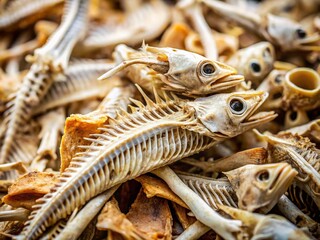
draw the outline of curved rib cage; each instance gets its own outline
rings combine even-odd
[[[208,148],[215,144],[218,140],[185,129],[185,127],[192,125],[195,121],[194,111],[181,100],[171,100],[161,101],[156,104],[147,99],[148,104],[145,108],[140,102],[133,101],[140,107],[139,111],[129,114],[125,112],[118,116],[117,120],[111,120],[109,125],[102,129],[104,133],[92,135],[88,140],[93,143],[89,146],[82,146],[88,150],[80,154],[73,159],[70,165],[62,175],[59,182],[51,192],[40,199],[32,212],[24,230],[16,239],[36,239],[44,232],[46,228],[72,213],[75,208],[80,208],[91,198],[113,186],[170,163]]]
[[[308,138],[302,138],[302,136],[299,140],[300,146],[292,147],[286,147],[284,148],[289,156],[289,158],[287,161],[297,169],[299,173],[297,177],[296,176],[297,184],[304,190],[313,198],[319,208],[320,206],[320,198],[319,200],[320,192],[320,154],[319,150],[315,148],[314,144],[311,143]]]
[[[196,193],[210,206],[215,210],[219,209],[217,204],[224,205],[236,208],[238,208],[236,195],[230,183],[227,179],[219,179],[214,180],[212,179],[207,179],[204,177],[199,178],[199,177],[189,175],[179,174],[178,175],[186,185],[192,189]]]
[[[292,152],[289,152],[290,155],[292,155],[292,162],[289,162],[297,169],[299,173],[296,178],[298,186],[306,192],[314,201],[319,209],[320,207],[320,174],[319,161],[319,157],[318,153],[310,149],[302,151],[300,148],[299,150],[292,154]]]
[[[320,209],[317,207],[315,202],[311,196],[310,196],[298,186],[293,185],[288,188],[288,195],[290,199],[295,204],[296,204],[301,211],[313,219],[319,222],[320,218]]]
[[[113,66],[105,63],[106,62],[98,61],[87,60],[70,64],[65,73],[66,81],[55,81],[50,88],[47,93],[44,97],[39,105],[34,109],[33,108],[32,114],[36,114],[75,101],[83,100],[87,98],[99,95],[105,92],[101,89],[110,89],[111,87],[104,83],[96,80],[99,76],[112,67]]]

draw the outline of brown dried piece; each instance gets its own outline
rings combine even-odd
[[[121,185],[117,191],[115,196],[118,201],[119,209],[120,207],[121,212],[125,213],[129,213],[128,212],[132,204],[135,200],[139,192],[140,192],[141,186],[139,182],[132,180],[130,181],[128,181],[122,184]]]
[[[197,220],[193,217],[188,216],[187,214],[190,210],[187,209],[175,203],[172,203],[174,209],[177,217],[183,228],[185,229],[187,228]]]
[[[187,25],[183,23],[174,23],[166,30],[161,40],[161,41],[160,45],[163,46],[181,49],[185,49],[185,41],[186,37],[190,34],[191,30],[188,25]]]
[[[151,198],[155,196],[169,200],[178,204],[183,207],[188,209],[188,206],[167,186],[167,184],[162,181],[162,180],[145,175],[143,175],[135,179],[137,181],[142,184],[142,187],[144,192],[148,198]]]
[[[138,230],[146,234],[147,239],[172,239],[172,217],[169,206],[167,200],[161,198],[155,197],[151,198],[147,198],[143,191],[141,190],[127,215],[127,217],[133,224]]]
[[[98,217],[98,221],[96,227],[100,230],[111,230],[120,234],[126,238],[127,239],[147,239],[147,237],[137,229],[136,228],[127,218],[120,210],[117,202],[114,198],[108,202],[107,203]]]
[[[107,115],[103,116],[99,116],[98,118],[93,118],[92,116],[88,116],[79,114],[74,114],[67,118],[65,123],[64,134],[62,138],[60,148],[61,160],[61,164],[60,171],[63,172],[69,165],[71,161],[75,154],[75,153],[80,152],[86,150],[77,147],[81,145],[87,145],[89,142],[83,138],[88,137],[92,134],[97,134],[101,132],[98,128],[102,126],[107,123],[108,119]]]
[[[50,189],[54,186],[57,181],[57,175],[53,173],[45,172],[31,172],[25,175],[24,175],[18,179],[15,183],[10,186],[8,190],[8,194],[2,198],[3,202],[14,207],[22,207],[31,210],[33,205],[35,204],[37,199],[50,192]]]

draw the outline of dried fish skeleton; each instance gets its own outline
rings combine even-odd
[[[221,94],[189,101],[183,100],[173,96],[173,100],[167,97],[163,101],[156,94],[157,103],[153,102],[143,93],[147,105],[145,106],[140,102],[133,100],[139,109],[132,107],[133,113],[122,112],[116,120],[110,121],[109,125],[102,129],[104,133],[93,135],[88,140],[93,143],[89,146],[83,146],[89,150],[75,157],[68,168],[63,172],[57,185],[51,192],[38,201],[21,235],[16,239],[35,239],[41,235],[47,227],[70,214],[76,208],[80,207],[91,198],[115,185],[170,163],[208,148],[221,140],[237,135],[260,124],[270,121],[277,116],[272,112],[253,114],[268,96],[262,92],[253,91],[240,93]]]
[[[100,77],[99,80],[108,78],[118,72],[125,69],[131,65],[136,64],[144,64],[155,71],[164,75],[160,80],[164,83],[161,89],[177,92],[189,96],[198,95],[203,95],[220,92],[223,90],[236,86],[244,80],[243,75],[236,75],[236,70],[229,66],[220,62],[211,60],[200,55],[186,51],[177,49],[152,47],[143,45],[141,51],[136,51],[127,47],[124,45],[118,45],[115,51],[120,57],[120,63],[115,67]]]
[[[308,138],[295,135],[288,133],[283,133],[277,135],[265,134],[261,136],[268,142],[268,150],[270,157],[270,161],[276,162],[285,161],[292,165],[299,173],[296,177],[296,181],[298,186],[302,189],[309,195],[310,195],[319,208],[320,206],[320,164],[319,160],[320,156],[320,151],[315,146]]]
[[[243,207],[249,208],[249,211],[256,210],[259,208],[259,210],[268,211],[276,204],[280,197],[287,189],[296,174],[297,174],[288,163],[283,164],[251,165],[249,165],[239,168],[247,173],[247,178],[251,180],[256,178],[257,172],[265,171],[271,171],[275,168],[282,169],[289,174],[289,178],[286,179],[287,175],[276,172],[271,178],[266,180],[268,186],[260,185],[261,186],[254,185],[252,186],[242,179],[241,175],[232,177],[232,185],[225,179],[214,179],[183,173],[178,174],[182,181],[198,195],[211,207],[216,210],[218,210],[220,205],[228,206],[238,208],[236,193],[239,197],[240,206],[245,197],[241,193],[243,190],[247,192],[252,191],[251,198],[252,201],[245,202],[249,204]],[[163,170],[156,170],[156,174],[165,180],[170,187],[175,186],[172,190],[179,195],[182,188],[183,188],[176,178],[166,170],[162,171]],[[199,237],[209,230],[209,228],[205,228],[198,223],[189,228],[185,234],[195,234]],[[203,207],[204,207],[200,202],[189,194],[189,198],[183,198],[189,206],[192,200]],[[202,213],[192,211],[194,215],[201,215]],[[183,239],[184,234],[178,238]],[[232,176],[232,170],[228,176]],[[285,186],[281,185],[285,182],[286,182]],[[176,189],[179,185],[179,190]]]
[[[269,14],[265,16],[261,16],[253,12],[249,12],[226,3],[220,1],[212,0],[199,0],[220,15],[235,22],[241,26],[255,33],[266,40],[275,45],[279,47],[284,51],[297,50],[315,50],[319,51],[319,46],[317,46],[315,42],[319,40],[320,37],[317,33],[310,35],[304,30],[303,26],[294,21],[290,19]],[[309,45],[313,43],[315,45]]]
[[[239,208],[252,211],[268,212],[273,207],[274,207],[280,197],[287,189],[292,182],[297,173],[290,165],[286,163],[280,164],[247,165],[225,173],[229,179],[229,182],[224,179],[213,179],[205,177],[192,175],[184,173],[178,175],[188,186],[205,200],[209,205],[215,209],[218,209],[217,204],[228,205],[226,206],[237,207],[239,203]],[[270,172],[270,176],[266,179],[266,173]],[[264,176],[263,181],[260,181],[261,176]],[[252,183],[254,184],[248,184],[248,182]],[[245,180],[243,176],[246,176]]]
[[[33,63],[27,75],[24,77],[22,85],[16,95],[15,99],[8,104],[8,109],[5,113],[6,117],[5,122],[7,125],[7,130],[4,137],[0,155],[0,162],[4,163],[9,161],[9,157],[12,152],[12,148],[15,136],[18,131],[20,126],[24,124],[30,119],[33,108],[39,104],[54,81],[60,78],[67,65],[69,57],[76,42],[82,37],[86,19],[88,1],[84,0],[79,1],[75,0],[69,0],[66,4],[64,17],[62,23],[49,39],[47,43],[42,47],[35,50],[35,54],[32,58]]]

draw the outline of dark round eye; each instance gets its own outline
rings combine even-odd
[[[257,177],[258,181],[264,182],[269,180],[269,172],[267,171],[263,171],[259,173],[258,173]]]
[[[294,9],[295,5],[291,4],[288,4],[286,5],[281,9],[285,12],[290,12]]]
[[[294,111],[289,114],[291,115],[289,115],[291,120],[294,121],[296,120],[298,115],[296,111]]]
[[[201,73],[206,76],[208,76],[212,75],[215,71],[215,67],[210,63],[206,63],[202,65],[201,69]]]
[[[305,38],[307,34],[306,33],[304,30],[299,28],[299,29],[296,30],[296,31],[298,38],[303,39],[301,38]]]
[[[275,78],[275,82],[277,83],[281,83],[282,81],[281,77],[282,79],[282,77],[279,73]]]
[[[234,99],[230,101],[230,106],[231,110],[234,114],[241,115],[246,109],[246,104],[242,101],[238,99]]]
[[[251,70],[252,68],[253,72],[258,73],[261,71],[261,67],[259,63],[253,62],[251,64]]]

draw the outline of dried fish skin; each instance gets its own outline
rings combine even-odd
[[[135,179],[135,180],[142,184],[142,188],[144,192],[148,198],[155,197],[159,197],[164,198],[181,206],[185,208],[188,208],[186,204],[175,194],[172,191],[162,180],[151,177],[147,175],[143,175],[136,178]]]
[[[57,181],[57,175],[53,173],[43,172],[31,172],[24,175],[17,180],[14,184],[10,186],[8,190],[8,194],[2,198],[3,202],[14,207],[22,207],[32,211],[32,206],[36,204],[36,199],[38,199],[51,191],[49,190],[54,186]]]
[[[60,171],[64,172],[67,167],[69,166],[71,161],[75,154],[85,150],[86,149],[80,150],[77,146],[85,145],[91,142],[84,139],[90,137],[90,134],[101,134],[102,131],[98,129],[102,127],[107,123],[109,118],[107,116],[96,119],[92,119],[91,117],[85,116],[78,114],[74,114],[67,118],[65,123],[64,134],[61,140],[60,150],[61,158],[61,162]]]
[[[162,239],[167,240],[171,239],[172,225],[172,217],[168,203],[166,199],[155,197],[147,198],[142,189],[138,194],[137,198],[131,206],[129,212],[125,215],[139,231],[143,233],[149,239]]]
[[[97,228],[101,230],[105,230],[109,229],[122,235],[129,239],[147,239],[147,236],[136,228],[127,218],[120,210],[117,201],[113,199],[108,202],[107,202],[102,211],[98,217],[98,219]]]

